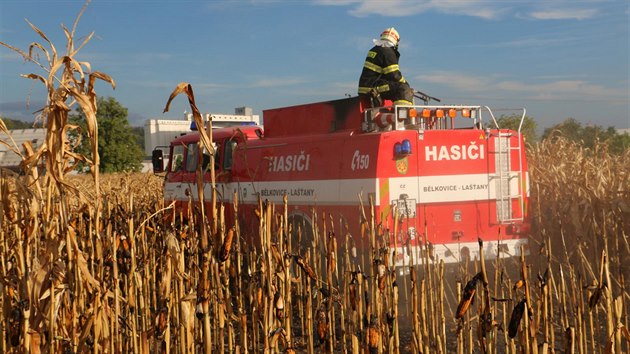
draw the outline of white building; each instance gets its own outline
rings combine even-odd
[[[29,141],[34,151],[37,150],[44,142],[47,130],[44,128],[29,128],[27,129],[16,129],[8,131],[9,135],[4,132],[0,132],[0,140],[11,146],[11,147],[4,144],[0,144],[0,167],[10,169],[16,172],[20,170],[19,166],[22,160],[22,157],[14,151],[14,149],[23,154],[25,153],[23,144]]]

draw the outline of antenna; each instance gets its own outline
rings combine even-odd
[[[428,101],[433,100],[437,102],[441,102],[441,100],[434,97],[428,95],[424,93],[417,90],[414,90],[414,97],[418,98],[424,101],[426,106],[430,102]]]

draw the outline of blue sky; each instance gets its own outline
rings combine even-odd
[[[260,115],[265,109],[340,98],[348,94],[354,95],[366,52],[384,28],[394,26],[401,35],[401,70],[413,87],[450,104],[478,104],[498,108],[525,107],[541,128],[549,127],[571,117],[585,124],[630,128],[629,99],[629,2],[624,0],[521,1],[517,0],[314,0],[310,1],[242,0],[211,1],[189,0],[93,0],[81,18],[76,33],[79,38],[95,32],[94,38],[78,53],[77,59],[90,62],[93,70],[103,72],[113,77],[117,85],[115,90],[103,82],[96,84],[99,96],[113,97],[128,109],[131,125],[140,126],[149,118],[181,118],[188,105],[184,96],[177,97],[167,114],[162,113],[169,95],[178,83],[184,81],[192,84],[201,112],[233,113],[235,107],[248,106]],[[84,1],[62,1],[0,0],[0,40],[26,51],[30,42],[44,42],[27,24],[26,19],[42,30],[63,55],[66,43],[61,24],[71,29]],[[0,47],[0,116],[34,121],[33,112],[42,107],[45,94],[41,83],[18,76],[30,73],[44,74],[42,69],[32,63],[26,63],[8,48]]]

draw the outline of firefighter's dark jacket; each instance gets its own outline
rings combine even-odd
[[[359,81],[359,85],[358,94],[367,94],[373,87],[380,93],[389,92],[391,83],[404,83],[406,82],[399,68],[399,60],[400,54],[395,47],[374,46],[368,53],[362,71]]]

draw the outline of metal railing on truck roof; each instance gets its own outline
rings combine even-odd
[[[484,113],[490,116],[490,120],[494,125],[493,129],[500,129],[498,122],[493,112],[488,106],[470,105],[395,105],[382,107],[369,108],[364,111],[362,126],[362,132],[370,132],[400,130],[435,130],[458,129],[485,129],[484,120]],[[499,111],[522,111],[517,132],[521,132],[526,110],[522,108],[516,109],[499,109]],[[457,125],[456,122],[463,122]]]

